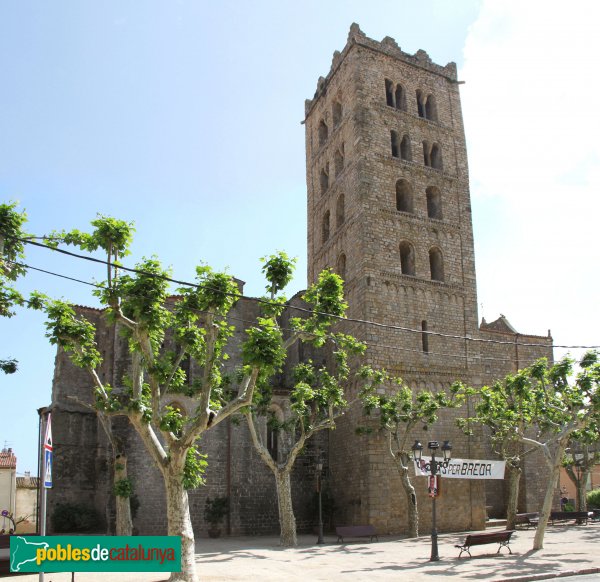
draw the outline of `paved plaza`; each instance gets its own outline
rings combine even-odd
[[[498,556],[495,545],[476,546],[471,550],[473,557],[458,559],[459,550],[453,546],[463,540],[466,534],[440,534],[439,539],[440,562],[429,562],[430,540],[428,536],[412,539],[382,536],[379,542],[358,541],[344,544],[335,544],[335,536],[326,536],[326,544],[322,546],[315,545],[315,536],[300,536],[298,548],[280,549],[277,537],[228,538],[212,539],[201,538],[197,540],[197,562],[201,581],[307,581],[437,580],[442,578],[461,580],[521,578],[531,580],[583,573],[600,572],[600,522],[585,526],[548,526],[543,551],[531,552],[534,530],[520,530],[513,536],[511,556],[504,548]],[[167,575],[151,573],[105,574],[75,573],[76,582],[93,582],[113,580],[121,582],[160,582],[167,579]],[[45,574],[45,582],[70,582],[71,573]],[[18,576],[18,582],[37,582],[39,577],[35,575]]]

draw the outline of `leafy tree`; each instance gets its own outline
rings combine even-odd
[[[563,466],[570,479],[576,487],[576,511],[587,511],[587,496],[586,487],[591,473],[595,465],[600,462],[600,452],[598,449],[598,442],[600,439],[599,428],[596,418],[588,427],[581,431],[576,431],[571,438],[563,460]]]
[[[343,297],[343,283],[339,276],[329,271],[323,271],[315,284],[306,291],[304,298],[313,313],[307,318],[292,318],[291,323],[292,331],[282,344],[286,351],[298,342],[306,343],[315,348],[331,349],[331,364],[316,364],[311,360],[299,363],[292,372],[294,385],[288,395],[287,418],[279,419],[271,412],[273,397],[271,384],[260,382],[251,406],[244,411],[254,445],[260,457],[275,476],[279,513],[281,546],[289,547],[297,545],[296,526],[292,503],[291,484],[291,472],[297,457],[309,439],[317,432],[335,428],[335,419],[345,412],[347,405],[344,395],[344,387],[350,378],[349,356],[364,353],[365,345],[357,341],[353,337],[339,333],[331,333],[330,328],[335,316],[343,316],[347,307]],[[268,283],[268,313],[280,316],[284,305],[284,297],[275,303],[278,294],[292,277],[293,263],[283,253],[266,257],[263,269]],[[256,425],[257,417],[267,418],[270,429],[288,436],[286,451],[281,447],[276,455],[265,445]]]
[[[451,386],[449,395],[444,390],[436,393],[426,390],[414,391],[399,378],[390,376],[386,371],[376,371],[365,366],[360,373],[366,383],[360,394],[367,415],[371,415],[374,411],[378,412],[380,430],[387,433],[389,451],[396,465],[406,498],[408,521],[408,537],[419,537],[419,521],[417,499],[414,486],[411,481],[409,471],[412,455],[410,438],[414,430],[419,426],[426,429],[438,420],[438,414],[441,409],[459,406],[462,402],[463,386],[458,382]],[[372,432],[370,428],[360,427],[359,432],[367,433]]]
[[[108,217],[100,217],[92,222],[92,233],[75,231],[52,234],[52,239],[73,245],[85,251],[103,251],[107,260],[106,278],[95,293],[105,308],[107,324],[117,327],[129,345],[130,369],[121,386],[112,386],[102,381],[97,371],[102,359],[95,341],[95,326],[65,302],[52,300],[40,294],[33,294],[32,303],[47,312],[47,337],[69,354],[74,364],[88,371],[94,383],[96,408],[106,417],[125,416],[138,433],[149,455],[162,474],[167,498],[168,534],[180,536],[182,541],[182,572],[171,575],[172,580],[195,581],[194,542],[186,488],[199,486],[204,462],[197,450],[198,441],[203,434],[227,418],[252,404],[255,386],[267,386],[270,377],[280,369],[286,357],[286,343],[275,318],[284,304],[278,295],[282,289],[278,284],[271,309],[267,309],[254,325],[245,330],[246,338],[241,351],[243,366],[234,382],[222,372],[227,357],[227,344],[234,331],[226,317],[240,296],[232,276],[214,271],[205,266],[198,267],[195,287],[178,288],[175,298],[169,294],[168,272],[155,257],[143,259],[133,272],[126,272],[119,261],[128,253],[133,231],[131,224]],[[305,331],[318,335],[322,324],[338,313],[339,307],[330,294],[323,291],[332,281],[326,278],[321,286],[313,289],[315,313]],[[165,404],[167,396],[182,392],[196,401],[192,411],[183,411]],[[189,357],[200,371],[199,378],[189,386],[181,363]],[[177,345],[175,350],[167,349],[170,339]]]
[[[600,365],[597,352],[591,351],[585,354],[579,362],[580,372],[573,378],[574,359],[566,357],[551,367],[544,357],[530,367],[508,376],[492,386],[481,388],[482,406],[480,419],[469,419],[484,422],[486,418],[493,418],[500,428],[498,439],[503,439],[502,434],[515,433],[506,437],[542,451],[549,470],[549,477],[533,546],[534,551],[543,548],[543,539],[551,511],[560,471],[566,448],[573,435],[591,426],[600,411]]]
[[[0,316],[11,317],[15,314],[14,307],[25,303],[22,296],[14,287],[14,283],[18,278],[26,273],[26,269],[20,262],[24,257],[24,246],[23,239],[27,236],[22,227],[27,219],[25,212],[17,212],[17,203],[2,203],[0,207]],[[13,358],[0,359],[0,370],[6,374],[11,374],[17,372],[18,362]]]
[[[489,386],[485,386],[476,391],[468,389],[467,394],[478,394],[478,401],[475,407],[475,413],[472,417],[459,419],[457,424],[468,434],[473,434],[473,425],[480,425],[488,429],[493,450],[505,461],[508,471],[508,490],[506,514],[507,518],[506,528],[511,530],[515,528],[519,491],[520,478],[522,473],[524,456],[538,448],[530,446],[527,450],[523,448],[522,438],[530,430],[536,430],[537,439],[542,436],[541,425],[532,428],[536,417],[537,405],[536,394],[530,390],[530,370],[522,370],[515,374],[511,374]]]

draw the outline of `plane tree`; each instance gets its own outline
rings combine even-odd
[[[563,466],[567,475],[575,486],[576,492],[576,505],[575,509],[578,511],[587,511],[587,493],[586,489],[589,478],[594,466],[600,462],[600,452],[598,448],[600,438],[598,418],[583,430],[574,432],[567,447],[563,461]]]
[[[307,317],[295,317],[290,319],[291,328],[283,344],[285,351],[300,342],[306,344],[313,350],[323,352],[319,363],[309,359],[294,366],[291,376],[293,384],[285,396],[285,417],[279,419],[273,412],[273,383],[260,383],[255,392],[253,403],[244,412],[254,446],[260,457],[275,477],[280,525],[280,542],[283,547],[297,546],[296,524],[292,502],[291,473],[297,458],[310,438],[320,431],[335,429],[335,419],[345,412],[348,405],[344,394],[350,375],[349,357],[364,353],[365,345],[349,335],[331,332],[331,326],[335,319],[343,316],[347,306],[343,294],[343,282],[339,276],[329,271],[323,271],[315,284],[304,293],[303,298],[312,313]],[[293,264],[284,254],[268,256],[263,269],[268,282],[267,313],[281,316],[284,305],[282,296],[276,304],[277,295],[291,278]],[[286,437],[280,441],[286,444],[275,451],[265,445],[261,431],[257,429],[259,419],[267,422],[270,430]]]
[[[97,345],[95,325],[66,302],[51,299],[39,293],[34,294],[30,300],[34,307],[44,310],[47,316],[47,337],[67,353],[75,365],[88,371],[94,387],[94,406],[106,417],[126,417],[143,441],[147,455],[158,468],[163,479],[166,494],[168,534],[179,536],[182,542],[181,573],[172,573],[171,580],[196,581],[194,536],[190,518],[187,489],[201,483],[204,461],[197,448],[199,439],[209,430],[252,404],[255,387],[268,385],[269,380],[283,365],[286,355],[286,342],[276,320],[282,303],[279,297],[282,287],[278,283],[271,310],[267,309],[254,324],[246,328],[241,354],[242,366],[234,379],[224,373],[228,352],[228,342],[235,330],[226,317],[240,297],[236,282],[230,275],[214,271],[205,265],[197,267],[196,284],[178,288],[174,297],[169,290],[170,272],[154,257],[142,259],[134,269],[126,269],[121,262],[129,250],[133,233],[132,224],[106,217],[98,217],[89,233],[77,230],[51,234],[53,244],[66,243],[88,253],[101,252],[105,256],[106,275],[95,292],[104,309],[106,325],[117,327],[129,348],[129,369],[119,385],[113,386],[102,380],[98,372],[102,357]],[[320,277],[312,292],[317,299],[311,305],[320,312],[311,320],[318,324],[314,332],[336,312],[338,297],[331,275]],[[193,399],[194,405],[184,411],[168,404],[170,396],[181,393]],[[183,363],[188,357],[199,373],[191,385],[187,384]],[[274,273],[268,269],[265,273],[268,283]],[[174,342],[176,349],[167,349]]]
[[[21,263],[24,256],[24,244],[23,239],[27,236],[24,230],[24,225],[27,219],[26,213],[17,211],[17,203],[2,203],[0,207],[0,317],[12,317],[15,313],[15,307],[24,304],[24,298],[14,285],[17,279],[26,274],[26,267]],[[0,371],[6,374],[11,374],[17,371],[18,362],[14,359],[3,355],[0,359]]]
[[[408,537],[419,537],[419,519],[416,492],[411,480],[409,469],[412,457],[411,440],[414,436],[414,430],[418,428],[427,429],[437,421],[440,410],[460,406],[463,400],[464,386],[458,382],[454,383],[447,392],[443,391],[435,392],[424,390],[413,391],[402,379],[390,376],[385,370],[376,370],[364,366],[360,373],[365,383],[359,394],[362,401],[366,415],[378,415],[379,428],[387,435],[388,447],[401,479],[402,486],[406,499],[408,519]],[[358,429],[358,433],[371,433],[374,428],[366,426]]]
[[[531,366],[477,391],[482,399],[474,418],[469,419],[489,426],[493,433],[497,431],[495,438],[511,451],[516,450],[518,444],[542,451],[548,470],[548,478],[533,545],[534,550],[542,549],[544,536],[551,511],[560,471],[569,442],[578,431],[583,431],[594,423],[600,410],[600,367],[598,351],[589,351],[579,360],[579,371],[575,374],[574,367],[575,361],[569,356],[550,366],[546,358],[540,359]]]

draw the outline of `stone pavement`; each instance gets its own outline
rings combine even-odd
[[[600,523],[593,523],[587,526],[548,526],[543,551],[531,552],[534,530],[519,530],[512,536],[512,556],[504,548],[498,556],[495,544],[474,547],[471,551],[473,558],[458,558],[459,550],[453,546],[463,540],[466,534],[439,534],[440,562],[429,562],[430,540],[428,536],[412,539],[384,536],[377,542],[356,541],[344,544],[335,544],[335,536],[326,536],[326,545],[315,546],[315,536],[300,536],[298,548],[280,549],[277,537],[197,539],[198,574],[203,582],[228,581],[347,581],[398,580],[404,581],[445,579],[468,580],[484,579],[489,580],[513,579],[534,580],[574,574],[600,572]],[[123,582],[161,582],[167,579],[165,574],[147,573],[109,574],[75,573],[76,582],[118,581]],[[45,582],[70,582],[71,573],[45,574]],[[37,582],[38,578],[38,574],[15,577],[15,582]]]

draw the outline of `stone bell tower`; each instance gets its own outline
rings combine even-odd
[[[466,146],[455,63],[436,65],[422,49],[413,55],[403,52],[391,37],[374,42],[353,23],[343,52],[335,52],[329,74],[319,79],[315,96],[305,104],[308,211],[308,279],[311,284],[322,269],[330,267],[345,279],[350,318],[385,324],[386,328],[353,322],[343,328],[369,343],[367,362],[401,376],[412,388],[445,389],[456,379],[477,383],[480,363],[478,348],[463,338],[478,334],[475,264]],[[357,437],[353,430],[360,422],[360,406],[356,405],[331,435],[330,459],[335,501],[347,523],[369,521],[384,531],[402,532],[405,522],[405,504],[399,480],[383,437]],[[484,526],[484,486],[474,480],[448,483],[446,501],[455,511],[445,512],[440,528],[468,529]],[[458,457],[475,458],[481,453],[478,443],[456,430],[453,415],[446,416],[430,432],[415,434],[421,441],[451,439]],[[429,512],[423,511],[422,524],[426,526]]]

